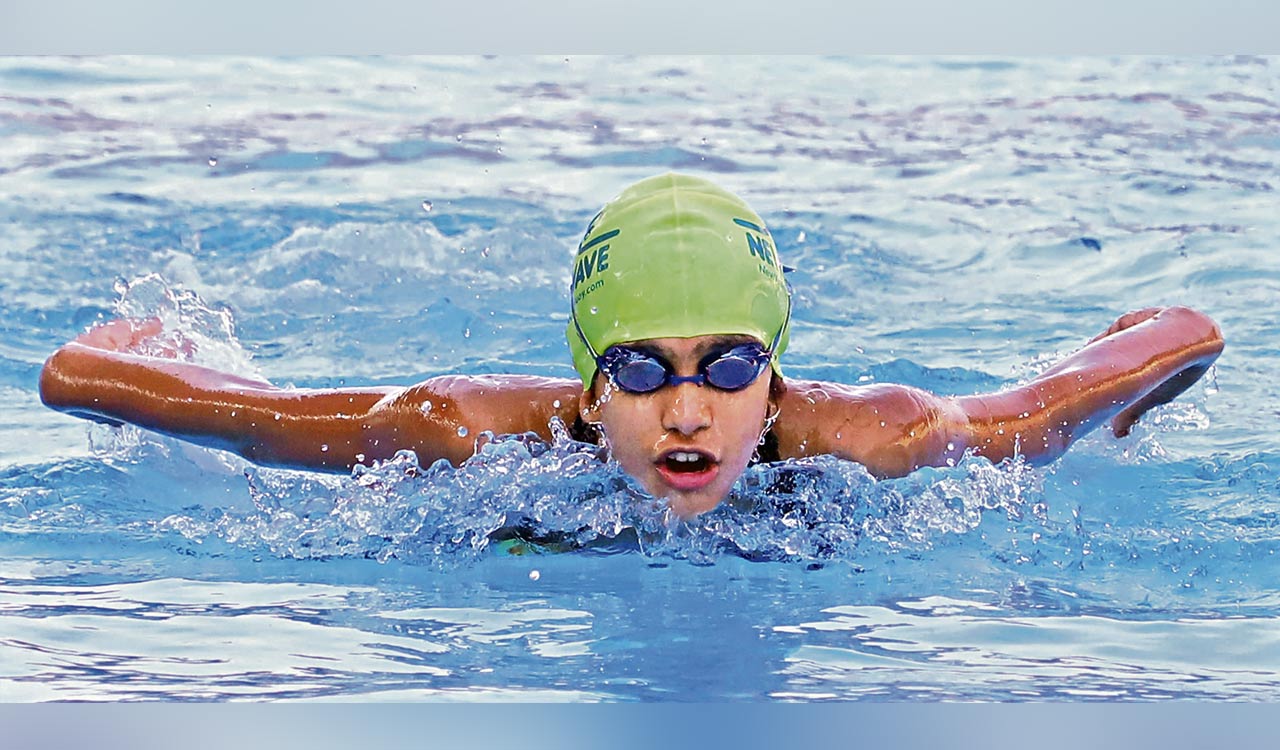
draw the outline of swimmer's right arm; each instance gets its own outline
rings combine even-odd
[[[151,356],[125,351],[157,335],[159,321],[113,321],[87,333],[59,349],[47,360],[40,376],[40,395],[47,406],[73,415],[111,424],[129,423],[206,446],[232,451],[256,463],[346,472],[353,464],[388,458],[401,449],[414,450],[424,465],[443,458],[457,465],[474,453],[475,439],[484,429],[499,434],[534,432],[548,438],[551,417],[573,420],[581,387],[576,380],[522,376],[442,376],[408,388],[390,387],[323,389],[288,389],[170,358],[178,352]]]
[[[899,477],[923,466],[937,466],[960,459],[967,450],[996,462],[1018,455],[1039,464],[1060,456],[1074,441],[1108,420],[1116,437],[1124,437],[1141,414],[1172,399],[1196,382],[1216,360],[1224,346],[1221,330],[1209,316],[1184,306],[1142,309],[1122,316],[1098,337],[1027,382],[998,392],[950,397],[939,396],[913,387],[885,383],[861,386],[790,380],[780,403],[781,416],[776,429],[783,457],[830,453],[862,463],[876,477]]]

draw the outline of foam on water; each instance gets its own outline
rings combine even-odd
[[[689,522],[678,520],[663,501],[647,496],[599,447],[573,441],[557,420],[550,443],[532,435],[498,436],[485,432],[476,436],[477,454],[456,468],[443,461],[422,468],[410,451],[341,476],[252,466],[226,454],[198,449],[129,426],[92,428],[91,445],[98,459],[135,465],[184,456],[197,470],[223,476],[242,472],[251,506],[221,505],[194,515],[175,513],[160,518],[125,515],[116,522],[135,529],[150,526],[159,534],[175,531],[196,544],[219,541],[257,553],[296,559],[348,557],[450,566],[488,554],[494,536],[515,533],[532,543],[520,550],[638,551],[646,555],[710,563],[725,553],[759,560],[864,562],[869,554],[928,548],[944,535],[968,533],[980,525],[984,513],[995,511],[1010,519],[1046,520],[1040,491],[1041,473],[1017,461],[998,466],[970,456],[953,468],[923,470],[901,480],[878,482],[859,465],[826,456],[750,467],[721,508]],[[213,309],[191,290],[175,289],[156,274],[116,284],[122,296],[114,308],[116,315],[163,320],[165,330],[157,351],[180,350],[184,359],[246,376],[258,376],[249,354],[237,343],[230,311]],[[60,512],[55,522],[62,528],[83,527],[100,522],[93,507],[78,507],[79,520]]]

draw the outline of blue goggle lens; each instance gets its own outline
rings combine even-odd
[[[719,390],[738,391],[752,384],[769,364],[770,356],[759,344],[744,344],[707,357],[699,365],[698,375],[683,377],[675,376],[669,365],[658,357],[639,350],[619,346],[611,347],[601,359],[599,365],[609,379],[621,390],[632,393],[650,393],[666,385],[693,382],[700,386],[706,382]]]

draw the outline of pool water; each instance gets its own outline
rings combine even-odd
[[[1273,308],[1280,292],[1277,58],[954,59],[700,58],[177,59],[153,58],[0,59],[0,700],[498,700],[671,701],[1280,699],[1280,459]],[[1028,379],[1132,309],[1165,303],[1196,306],[1222,324],[1228,348],[1208,377],[1118,441],[1099,430],[1046,468],[975,460],[878,483],[855,464],[827,458],[752,468],[723,508],[684,525],[585,445],[476,434],[482,450],[462,468],[419,465],[412,454],[336,476],[268,468],[136,429],[93,426],[42,407],[35,386],[44,357],[96,321],[122,314],[156,315],[197,343],[196,361],[297,386],[408,384],[436,374],[502,372],[573,375],[564,338],[572,248],[597,207],[632,180],[670,169],[705,175],[746,197],[769,222],[797,294],[787,374],[853,383],[900,382],[955,395],[997,389]],[[576,552],[495,544],[490,534],[519,524]]]

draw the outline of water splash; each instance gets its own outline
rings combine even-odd
[[[199,449],[131,427],[91,429],[91,446],[101,459],[136,464],[172,463],[179,455],[204,473],[244,475],[250,504],[178,512],[148,521],[159,534],[176,533],[195,543],[217,543],[287,559],[363,558],[440,566],[464,564],[500,549],[521,554],[577,550],[600,553],[627,551],[709,565],[724,554],[762,560],[858,562],[870,555],[927,549],[950,536],[971,533],[989,512],[1034,524],[1045,522],[1041,473],[1017,461],[998,466],[970,457],[951,468],[921,470],[901,480],[877,481],[859,465],[827,456],[750,467],[720,508],[688,522],[675,517],[664,500],[650,497],[607,456],[607,448],[574,441],[557,419],[549,443],[532,434],[497,436],[485,431],[476,436],[476,454],[457,468],[441,461],[424,468],[410,451],[341,476],[252,466],[228,454]],[[121,283],[117,314],[138,318],[157,317],[165,324],[166,347],[186,343],[184,358],[226,370],[255,375],[248,353],[236,341],[231,313],[210,307],[193,292],[172,288],[156,274]],[[607,384],[600,402],[612,395]]]
[[[153,356],[176,357],[182,360],[214,367],[233,374],[260,379],[261,375],[235,336],[233,316],[228,309],[216,309],[191,290],[174,288],[159,274],[149,274],[129,280],[118,279],[114,288],[120,296],[112,310],[119,317],[142,320],[157,319],[163,324],[163,332],[153,340],[144,342],[134,349],[135,353]]]
[[[442,460],[423,468],[411,451],[401,451],[389,460],[355,468],[350,476],[340,477],[255,467],[246,470],[254,510],[247,512],[228,511],[206,523],[183,515],[170,516],[160,524],[195,541],[216,538],[288,558],[356,557],[446,566],[475,559],[486,552],[500,531],[518,528],[537,550],[583,548],[640,530],[651,537],[671,522],[671,514],[658,502],[647,498],[616,466],[601,462],[598,447],[570,440],[561,428],[550,444],[533,435],[494,436],[483,432],[477,441],[477,454],[457,468]]]
[[[868,556],[928,549],[945,537],[974,531],[988,511],[1016,521],[1045,522],[1039,472],[1017,462],[995,467],[983,459],[967,459],[954,469],[921,471],[903,480],[877,482],[859,465],[826,456],[750,468],[721,508],[687,522],[676,517],[665,501],[649,496],[596,446],[573,441],[559,424],[550,443],[533,435],[479,436],[477,453],[458,468],[441,461],[424,468],[408,450],[342,477],[256,467],[245,470],[252,510],[226,509],[210,520],[175,513],[158,525],[200,543],[216,540],[279,557],[296,559],[363,558],[444,567],[468,563],[499,550],[520,554],[576,551],[597,554],[626,552],[709,565],[725,555],[772,561],[856,562]]]

